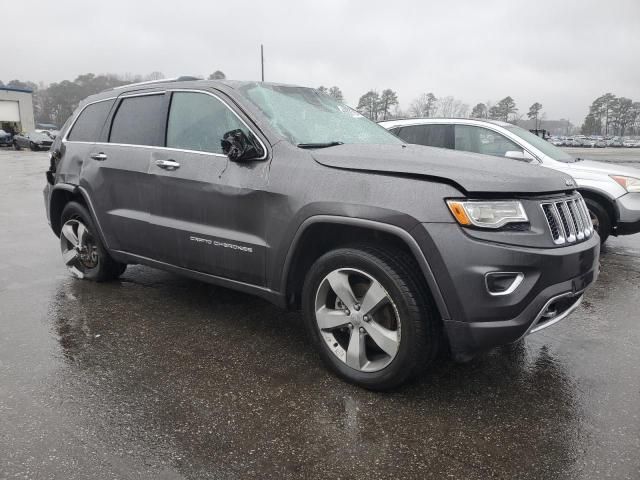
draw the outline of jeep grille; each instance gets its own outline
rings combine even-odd
[[[583,241],[589,238],[593,234],[594,230],[586,204],[581,196],[578,196],[551,202],[545,202],[541,204],[542,209],[547,221],[554,244],[558,245],[569,244]]]

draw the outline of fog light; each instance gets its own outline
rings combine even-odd
[[[497,296],[508,295],[514,292],[520,285],[524,279],[524,274],[520,272],[490,272],[485,275],[485,282],[487,290],[491,296]]]

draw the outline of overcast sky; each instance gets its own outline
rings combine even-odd
[[[265,44],[266,80],[317,87],[337,85],[343,90],[348,104],[355,105],[360,95],[370,89],[392,88],[397,92],[403,109],[421,92],[433,92],[437,97],[452,95],[472,106],[479,102],[496,101],[510,94],[523,114],[535,100],[542,103],[548,119],[567,118],[580,124],[592,99],[608,91],[640,101],[640,0],[566,1],[562,0],[446,1],[349,1],[345,0],[299,1],[184,0],[179,2],[137,0],[96,2],[84,0],[36,1],[22,0],[11,7],[23,13],[3,19],[0,34],[4,46],[0,77],[5,83],[12,79],[51,82],[72,79],[85,72],[145,74],[159,70],[169,77],[186,74],[204,76],[219,68],[231,79],[259,79],[259,44]]]

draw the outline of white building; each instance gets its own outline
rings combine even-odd
[[[33,108],[32,90],[28,89],[0,86],[0,129],[7,131],[12,131],[16,133],[33,131],[35,127]]]

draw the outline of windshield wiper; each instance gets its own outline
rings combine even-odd
[[[332,142],[314,143],[303,143],[297,144],[297,147],[305,149],[321,148],[325,148],[334,146],[343,145],[344,143],[345,142],[337,141],[330,141]]]

